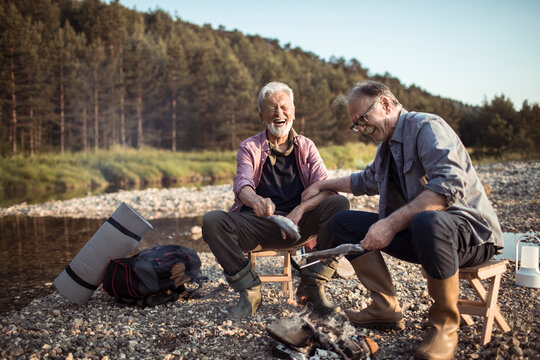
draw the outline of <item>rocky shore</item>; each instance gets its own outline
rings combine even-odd
[[[206,297],[176,302],[148,308],[123,307],[99,288],[87,305],[81,306],[71,303],[47,284],[50,293],[33,301],[25,309],[7,314],[0,321],[0,358],[5,359],[205,359],[270,359],[273,341],[264,328],[280,319],[298,316],[300,308],[286,303],[280,292],[280,286],[274,282],[263,285],[263,304],[256,316],[245,321],[233,322],[227,318],[227,307],[238,297],[227,285],[212,255],[208,253],[200,253],[204,274],[210,278]],[[459,350],[455,359],[538,359],[540,355],[540,290],[515,286],[511,264],[503,279],[499,300],[500,308],[512,330],[503,334],[495,328],[491,342],[484,346],[478,345],[482,324],[470,326],[462,324],[459,333]],[[426,316],[431,302],[418,266],[386,257],[405,314],[406,330],[390,332],[355,328],[340,315],[336,317],[343,327],[351,329],[358,336],[369,336],[380,348],[377,359],[411,359],[415,349],[427,328]],[[327,292],[330,299],[344,308],[366,306],[369,299],[368,293],[356,279],[335,278],[330,281]],[[275,271],[278,265],[275,259],[263,259],[258,270]],[[472,293],[471,289],[463,285],[463,292]],[[312,359],[325,359],[334,358],[328,355]],[[294,285],[299,282],[296,275]]]
[[[32,205],[24,203],[0,209],[0,216],[17,215],[86,218],[97,219],[106,218],[123,202],[128,203],[144,217],[148,219],[188,217],[200,216],[211,210],[217,209],[228,210],[233,202],[232,184],[215,186],[136,190],[88,196],[64,201],[50,201],[42,204]],[[520,161],[475,166],[480,178],[489,193],[489,197],[497,211],[503,232],[519,232],[538,231],[540,227],[540,160]],[[377,212],[378,206],[378,196],[365,196],[357,197],[347,194],[351,202],[351,208]],[[330,170],[330,177],[348,176],[352,170]]]
[[[210,253],[200,253],[203,274],[210,278],[203,298],[184,300],[149,308],[123,307],[99,288],[86,306],[71,304],[48,283],[42,297],[35,299],[23,309],[3,314],[0,320],[0,359],[270,359],[273,341],[264,327],[282,318],[298,316],[302,309],[286,303],[277,284],[263,284],[263,306],[254,318],[234,323],[227,316],[227,308],[237,296],[226,284],[221,270]],[[227,209],[232,202],[231,185],[199,188],[151,190],[116,193],[37,205],[23,204],[0,210],[0,215],[62,216],[102,218],[113,212],[121,201],[126,201],[148,219],[167,217],[198,216],[211,209]],[[501,310],[512,330],[503,334],[495,327],[491,342],[484,346],[478,345],[482,324],[460,325],[459,348],[455,359],[540,359],[540,290],[521,287],[514,285],[514,265],[511,261],[502,281],[499,299]],[[477,170],[499,215],[503,231],[513,232],[540,231],[540,160],[477,166]],[[427,328],[426,316],[431,302],[418,266],[386,257],[406,318],[405,331],[388,332],[350,327],[340,314],[335,318],[345,327],[372,338],[380,347],[377,359],[410,359]],[[336,278],[328,283],[327,292],[332,301],[344,308],[367,306],[369,294],[355,278]],[[352,201],[353,208],[377,210],[377,198],[359,197]],[[278,266],[277,259],[263,259],[257,263],[261,271],[274,271]],[[472,289],[463,282],[462,293],[472,295]],[[332,176],[343,176],[347,171],[333,171]],[[300,280],[295,275],[294,286]]]

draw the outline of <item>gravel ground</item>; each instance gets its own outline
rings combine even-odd
[[[47,284],[43,297],[37,298],[24,308],[4,314],[0,320],[0,358],[11,359],[229,359],[270,359],[272,341],[264,328],[280,318],[299,316],[300,308],[287,304],[280,294],[278,284],[264,284],[263,289],[263,307],[253,318],[239,322],[231,322],[227,317],[227,306],[236,299],[236,294],[228,288],[219,267],[210,253],[200,253],[203,273],[209,277],[206,296],[199,299],[183,300],[150,308],[122,307],[99,288],[86,306],[74,305],[56,292],[51,284]],[[227,208],[232,201],[229,185],[196,189],[172,189],[123,192],[32,206],[24,204],[0,210],[0,215],[26,214],[33,216],[64,216],[101,218],[113,212],[120,201],[129,202],[148,219],[191,215],[195,216],[215,208]],[[504,335],[495,327],[491,342],[484,346],[478,344],[482,325],[460,325],[458,359],[540,359],[540,290],[521,287],[514,285],[514,266],[512,261],[503,277],[499,299],[501,310],[512,329]],[[491,187],[489,197],[498,212],[503,231],[515,232],[540,231],[540,161],[529,162],[515,162],[478,166],[477,170],[483,182]],[[356,333],[371,337],[380,347],[377,359],[410,359],[427,328],[426,317],[431,301],[418,266],[386,257],[406,318],[406,330],[394,332],[355,329]],[[329,297],[343,308],[366,306],[369,300],[367,292],[356,279],[335,278],[326,286]],[[353,200],[353,207],[376,210],[376,200],[363,197]],[[270,271],[278,266],[277,259],[262,259],[257,263],[261,270]],[[472,295],[472,290],[463,282],[462,293]],[[348,172],[333,172],[334,177]],[[335,319],[346,322],[339,314]]]
[[[86,306],[72,304],[56,291],[33,301],[25,309],[10,313],[0,320],[0,358],[23,359],[259,359],[272,359],[271,350],[273,342],[264,327],[282,318],[296,317],[302,309],[286,303],[277,284],[270,283],[263,286],[263,305],[255,317],[239,322],[233,322],[227,318],[227,306],[234,302],[236,295],[227,285],[211,253],[200,253],[204,274],[209,277],[208,295],[203,298],[166,304],[149,308],[123,307],[99,288]],[[466,326],[462,323],[459,335],[459,348],[456,359],[538,359],[540,354],[540,323],[539,290],[515,286],[512,270],[510,266],[503,279],[499,302],[502,312],[513,330],[504,334],[495,328],[491,342],[484,346],[478,344],[481,325]],[[405,314],[406,330],[394,332],[355,329],[357,335],[367,335],[379,345],[378,359],[410,359],[427,328],[426,315],[431,301],[418,266],[386,257]],[[330,281],[327,292],[329,297],[344,308],[365,306],[369,300],[367,292],[356,279],[335,278]],[[278,266],[276,259],[260,259],[257,269],[270,271]],[[471,289],[463,287],[463,292],[471,293]],[[295,287],[299,280],[296,276],[294,280]],[[340,314],[338,318],[345,322]]]

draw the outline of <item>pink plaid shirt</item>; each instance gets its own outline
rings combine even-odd
[[[255,190],[260,181],[262,173],[262,169],[270,151],[265,130],[248,138],[241,143],[237,153],[237,174],[234,178],[233,183],[233,191],[235,195],[235,201],[229,212],[239,211],[243,205],[238,196],[244,186],[250,186]],[[316,182],[327,178],[327,169],[313,141],[302,135],[298,135],[294,141],[294,152],[300,174],[301,181],[305,188]]]

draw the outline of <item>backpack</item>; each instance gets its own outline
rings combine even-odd
[[[186,247],[178,245],[164,245],[147,249],[131,257],[111,259],[105,270],[102,280],[102,286],[105,292],[114,297],[122,304],[143,306],[153,306],[176,300],[181,296],[187,298],[200,288],[207,279],[201,275],[201,260],[195,251]],[[197,283],[199,288],[191,292],[186,289],[185,284],[192,282]]]

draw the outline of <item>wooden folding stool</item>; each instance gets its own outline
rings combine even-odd
[[[511,329],[503,317],[497,304],[498,294],[500,286],[502,275],[506,270],[507,260],[491,260],[481,265],[459,269],[459,276],[460,280],[468,280],[472,286],[480,300],[476,301],[467,299],[458,299],[458,306],[462,319],[469,326],[475,323],[474,322],[471,315],[484,317],[484,323],[481,335],[481,346],[490,342],[494,321],[503,333]],[[489,290],[486,290],[480,280],[490,280]]]
[[[263,249],[259,250],[255,249],[246,253],[247,256],[252,265],[253,269],[256,269],[256,261],[257,257],[268,257],[283,256],[283,269],[282,274],[258,274],[262,282],[281,282],[283,286],[283,292],[287,299],[287,303],[296,304],[294,300],[292,281],[291,260],[291,256],[295,256],[298,246],[288,248],[282,249]]]

